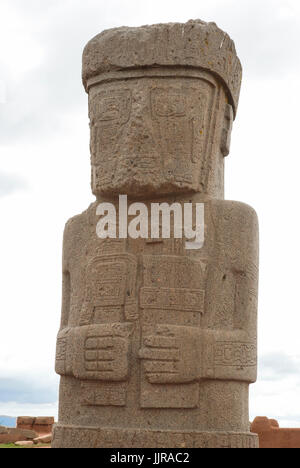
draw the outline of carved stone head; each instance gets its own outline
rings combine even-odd
[[[232,122],[236,113],[241,81],[241,66],[231,39],[213,23],[207,23],[197,20],[182,24],[162,24],[137,28],[120,28],[104,31],[88,43],[83,54],[83,80],[85,88],[89,94],[89,111],[91,132],[92,188],[94,195],[116,195],[121,193],[133,196],[159,196],[163,194],[198,192],[212,196],[223,197],[223,158],[228,155]]]

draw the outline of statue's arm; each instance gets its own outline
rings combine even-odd
[[[63,241],[62,275],[62,295],[61,318],[60,329],[57,336],[55,370],[60,375],[73,375],[71,361],[72,351],[70,348],[72,345],[72,329],[69,325],[71,300],[71,278],[69,262],[70,251],[70,247],[73,235],[71,227],[75,218],[71,218],[67,223],[65,227]]]
[[[208,301],[212,304],[206,311],[206,323],[202,328],[188,326],[160,325],[156,326],[156,335],[145,337],[139,355],[144,362],[144,367],[148,380],[152,383],[185,383],[207,379],[234,380],[252,382],[256,381],[256,340],[258,249],[258,226],[256,213],[251,208],[244,204],[232,202],[217,202],[215,211],[216,247],[211,266],[213,273],[211,280],[213,284],[210,288]],[[221,314],[221,324],[218,316],[218,310]]]
[[[114,323],[96,324],[90,323],[82,324],[79,319],[72,316],[72,277],[77,269],[85,267],[80,263],[74,266],[74,259],[80,256],[85,237],[86,213],[70,219],[65,228],[63,247],[63,265],[62,298],[61,325],[57,338],[55,370],[60,376],[71,376],[83,380],[116,381],[124,381],[128,379],[131,336],[133,327],[131,323]]]
[[[228,303],[227,314],[231,324],[230,328],[205,330],[203,342],[203,377],[228,380],[237,380],[251,382],[255,382],[257,375],[256,357],[257,353],[257,309],[258,287],[258,263],[259,259],[258,244],[258,220],[255,211],[246,204],[235,202],[222,202],[223,208],[219,213],[218,232],[218,239],[221,246],[219,260],[224,288],[232,299]],[[228,290],[225,286],[225,282],[230,281]],[[226,297],[223,297],[224,304],[227,304]]]

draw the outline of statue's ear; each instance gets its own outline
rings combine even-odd
[[[233,109],[231,105],[230,104],[226,104],[225,110],[223,127],[221,141],[221,151],[224,157],[228,155],[230,151],[231,135],[232,128],[233,124]]]

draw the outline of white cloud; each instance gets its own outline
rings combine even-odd
[[[42,416],[53,416],[57,421],[58,415],[58,403],[48,404],[22,404],[14,402],[6,403],[4,404],[0,402],[0,414],[6,415],[7,414],[12,417],[25,416],[35,416],[33,417]]]
[[[10,194],[16,191],[26,189],[26,183],[21,177],[14,175],[16,174],[1,173],[0,171],[0,197],[2,197]]]
[[[6,98],[7,94],[6,89],[6,84],[3,79],[1,80],[0,78],[0,104],[5,104],[6,102]]]
[[[1,54],[1,66],[0,70],[5,70],[5,74],[11,79],[16,81],[20,81],[24,78],[26,74],[38,67],[42,63],[43,57],[43,49],[42,44],[35,40],[31,29],[26,29],[26,25],[24,24],[22,15],[13,3],[5,1],[1,4],[0,29],[0,40],[2,45]]]

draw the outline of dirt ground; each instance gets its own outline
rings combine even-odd
[[[3,448],[17,448],[15,449],[22,448],[27,448],[31,449],[40,448],[51,448],[51,444],[39,444],[31,446],[17,446],[14,444],[0,444],[0,449]]]

